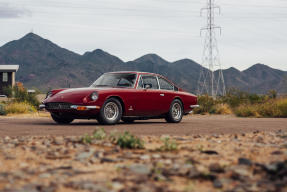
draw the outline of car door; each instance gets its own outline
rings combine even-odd
[[[171,104],[175,96],[174,86],[168,81],[164,78],[160,76],[158,76],[158,80],[160,89],[160,93],[161,99],[159,104],[160,104],[159,108],[161,109],[161,113],[163,114],[168,112]]]
[[[160,109],[161,103],[160,105],[161,99],[160,92],[157,77],[154,75],[141,75],[139,81],[138,86],[136,90],[136,94],[134,99],[135,103],[134,114],[136,116],[155,116],[160,115],[162,110]]]

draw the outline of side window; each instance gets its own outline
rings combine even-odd
[[[164,79],[160,77],[159,78],[160,89],[167,90],[174,90],[174,86]]]
[[[8,73],[4,72],[3,74],[3,78],[2,81],[4,82],[8,82]]]
[[[150,89],[159,89],[158,82],[157,83],[157,78],[154,76],[142,76],[143,84],[145,88],[148,84],[150,87]]]

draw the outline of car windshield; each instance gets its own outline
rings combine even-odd
[[[92,87],[133,87],[135,83],[136,79],[136,74],[126,73],[106,73],[108,74],[104,74],[95,81],[91,86]]]

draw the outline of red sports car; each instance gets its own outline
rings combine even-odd
[[[113,72],[102,74],[89,88],[61,89],[53,90],[48,93],[46,98],[39,107],[50,112],[54,121],[60,124],[69,124],[75,119],[97,119],[100,124],[116,124],[121,120],[127,123],[131,123],[135,120],[140,120],[160,118],[165,118],[167,122],[173,123],[177,123],[181,122],[183,115],[190,113],[194,108],[198,107],[196,96],[182,90],[162,76],[157,74],[141,72]]]

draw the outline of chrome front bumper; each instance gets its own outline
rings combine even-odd
[[[84,106],[76,105],[72,105],[71,104],[70,109],[79,110],[77,111],[82,111],[96,109],[100,109],[100,106]],[[47,107],[43,104],[41,104],[40,106],[39,104],[39,109],[44,109]]]

